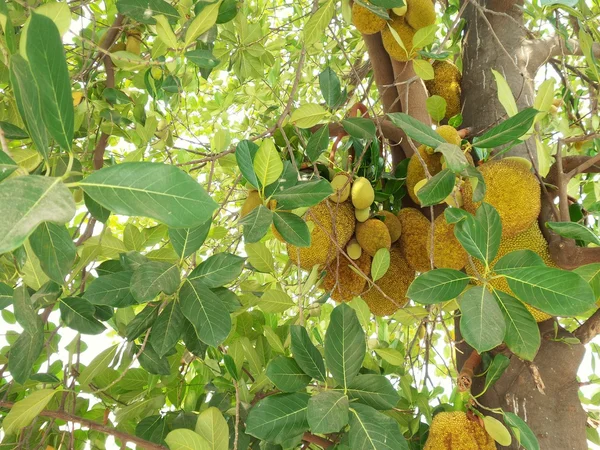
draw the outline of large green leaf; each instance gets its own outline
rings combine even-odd
[[[592,243],[600,247],[600,238],[589,228],[581,224],[573,222],[547,222],[546,226],[558,234],[564,237],[583,241],[586,244]]]
[[[67,297],[61,299],[59,306],[62,320],[67,326],[83,334],[89,334],[94,335],[102,333],[106,329],[104,325],[97,320],[94,316],[96,308],[90,302],[83,298],[75,297]]]
[[[600,263],[591,263],[574,269],[574,271],[582,277],[585,281],[589,283],[594,293],[596,301],[600,300]]]
[[[427,181],[427,183],[416,193],[422,206],[430,206],[440,203],[450,195],[455,186],[456,176],[450,169],[444,169]]]
[[[435,149],[439,145],[447,142],[429,126],[426,125],[417,119],[405,113],[391,113],[387,115],[393,123],[400,128],[412,139],[422,144],[426,145]]]
[[[131,293],[137,302],[141,303],[151,301],[161,292],[170,295],[175,293],[179,287],[180,279],[180,272],[178,267],[167,262],[151,261],[141,265],[136,269],[131,277]]]
[[[454,229],[454,234],[467,252],[487,264],[489,264],[495,258],[500,244],[501,234],[501,220],[496,210],[490,204],[483,203],[478,209],[475,217],[469,216],[465,216],[464,220],[457,223]]]
[[[191,322],[195,329],[198,338],[207,344],[215,347],[222,343],[228,335],[231,329],[231,319],[229,313],[218,296],[211,291],[201,280],[194,280],[188,278],[182,286],[179,292],[179,297],[181,309],[185,317]]]
[[[525,421],[515,414],[511,412],[504,412],[503,417],[505,422],[511,429],[517,440],[525,450],[540,450],[540,446],[537,437],[529,427]]]
[[[390,417],[374,409],[369,406],[358,403],[353,403],[350,409],[350,420],[349,443],[351,450],[408,450],[408,445],[402,434],[396,421]]]
[[[187,257],[199,250],[209,233],[212,222],[212,218],[196,228],[170,228],[168,232],[171,243],[175,251],[183,258]]]
[[[526,108],[507,120],[494,127],[478,138],[474,139],[473,146],[481,148],[491,148],[506,144],[514,141],[525,134],[531,127],[538,111],[533,108]]]
[[[11,159],[6,153],[0,151],[0,181],[2,181],[12,174],[15,170],[19,167],[16,162]]]
[[[486,374],[484,387],[484,391],[487,391],[497,380],[501,378],[503,374],[510,364],[510,358],[502,354],[496,354],[493,359],[487,370]]]
[[[256,243],[263,237],[264,237],[272,223],[273,219],[273,212],[261,204],[255,208],[239,222],[239,225],[243,225],[243,232],[245,243]]]
[[[211,256],[196,267],[189,275],[189,280],[198,280],[208,287],[213,288],[219,287],[229,283],[237,279],[241,272],[245,262],[245,258],[229,253],[222,252]]]
[[[276,211],[273,215],[273,223],[277,231],[279,232],[286,242],[298,247],[306,247],[310,246],[311,240],[311,235],[307,225],[303,219],[293,213]]]
[[[360,374],[350,383],[347,389],[347,394],[350,399],[356,399],[362,403],[379,410],[388,410],[394,408],[400,400],[400,396],[392,385],[388,378],[382,375],[372,374]]]
[[[309,207],[317,204],[333,193],[333,189],[328,181],[324,179],[300,183],[294,186],[274,193],[272,198],[277,200],[277,209],[290,210],[303,207]]]
[[[144,216],[158,220],[173,228],[194,228],[202,225],[210,219],[217,205],[197,181],[176,167],[171,165],[147,162],[130,162],[107,167],[91,174],[80,183],[86,193],[99,204],[115,213],[130,216]]]
[[[139,22],[146,24],[156,24],[155,15],[164,15],[169,21],[174,23],[179,20],[179,14],[175,8],[163,0],[118,0],[116,4],[118,12]]]
[[[407,296],[417,302],[425,304],[433,304],[454,299],[462,292],[469,282],[470,277],[459,271],[452,269],[436,269],[421,274],[412,282],[407,292]]]
[[[461,148],[457,145],[446,143],[440,145],[435,149],[435,153],[436,152],[442,153],[444,160],[446,164],[449,169],[456,173],[461,173],[469,164],[467,159]]]
[[[305,393],[293,393],[289,394],[279,394],[269,396],[261,400],[250,410],[246,423],[246,433],[258,438],[275,444],[279,444],[306,431],[309,427],[307,419],[307,411],[310,395]]]
[[[33,251],[38,258],[41,266],[43,270],[50,279],[62,285],[66,276],[70,271],[76,257],[76,248],[70,235],[67,229],[64,225],[60,225],[50,222],[42,222],[30,236],[30,244]]]
[[[169,447],[170,450],[211,450],[211,449],[208,443],[202,436],[191,430],[184,428],[180,428],[172,431],[165,437],[165,441]]]
[[[129,271],[123,271],[99,277],[91,282],[84,293],[84,297],[91,303],[95,305],[106,305],[114,307],[122,307],[130,305],[135,302],[130,288],[133,272]]]
[[[326,333],[324,349],[325,349],[325,359],[327,366],[337,383],[346,389],[358,373],[362,365],[366,350],[365,333],[361,326],[354,310],[349,306],[344,303],[342,303],[333,310],[330,317],[330,323],[327,329]]]
[[[158,303],[148,303],[146,307],[133,318],[127,325],[125,335],[128,340],[133,341],[152,326],[158,315],[159,311]]]
[[[0,184],[0,203],[2,207],[2,213],[0,217],[0,254],[14,249],[20,246],[39,224],[46,221],[63,224],[69,221],[75,214],[75,204],[68,188],[57,178],[38,176],[28,176],[7,180]]]
[[[113,345],[100,353],[90,362],[88,366],[83,369],[78,377],[78,381],[81,386],[85,388],[93,381],[95,377],[99,375],[107,369],[114,358],[120,345]]]
[[[15,403],[4,419],[2,424],[5,433],[9,436],[17,432],[30,425],[33,420],[43,411],[57,391],[50,389],[42,389],[31,393],[25,398]]]
[[[502,312],[493,296],[485,286],[475,286],[468,290],[458,298],[461,313],[460,328],[461,334],[467,343],[480,353],[490,350],[502,343],[506,332],[506,326]]]
[[[269,289],[263,293],[257,302],[257,304],[265,313],[280,313],[284,312],[295,305],[295,304],[289,295],[284,291],[277,289]]]
[[[242,140],[237,145],[235,155],[237,163],[241,173],[252,186],[257,189],[260,187],[257,176],[255,172],[253,162],[259,147],[254,143],[248,140]]]
[[[227,422],[218,408],[213,406],[206,409],[199,414],[194,431],[204,438],[208,442],[210,450],[228,450],[229,438],[229,430]]]
[[[0,311],[13,303],[13,296],[14,292],[13,288],[4,283],[0,283]]]
[[[27,28],[26,53],[38,90],[40,99],[43,119],[48,131],[61,148],[71,150],[74,133],[74,112],[70,78],[61,37],[58,29],[52,19],[34,12]]]
[[[319,75],[319,84],[321,92],[326,103],[330,108],[334,109],[338,104],[342,96],[341,84],[337,75],[330,67],[326,67]]]
[[[307,416],[309,425],[312,432],[322,434],[339,432],[348,423],[349,417],[349,401],[347,396],[340,392],[334,391],[323,391],[311,397],[308,404]]]
[[[315,162],[326,149],[328,148],[330,135],[328,126],[323,126],[313,133],[310,137],[307,143],[306,150],[306,154],[311,162]]]
[[[136,426],[135,431],[135,435],[154,443],[160,444],[164,444],[164,439],[167,435],[169,431],[166,418],[159,415],[154,415],[143,418]]]
[[[152,326],[152,330],[150,334],[149,342],[160,358],[166,355],[176,344],[186,323],[185,318],[177,301],[171,301],[162,311]]]
[[[266,370],[266,375],[278,389],[284,392],[295,392],[304,390],[312,378],[305,374],[293,358],[281,356],[278,356],[269,363]]]
[[[264,187],[278,180],[279,177],[283,171],[283,163],[279,154],[272,140],[270,139],[265,139],[261,144],[253,160],[253,167],[258,180],[262,187]]]
[[[149,372],[150,374],[159,375],[170,375],[170,367],[169,362],[166,357],[160,358],[158,355],[150,345],[146,345],[146,347],[139,357],[139,361],[142,368]]]
[[[374,122],[366,118],[360,117],[349,117],[351,118],[343,119],[341,123],[344,129],[349,135],[358,139],[369,140],[376,140],[376,126]]]
[[[291,343],[291,350],[294,358],[303,372],[320,381],[325,381],[326,373],[322,355],[311,341],[309,336],[305,328],[299,325],[293,325],[290,327]]]

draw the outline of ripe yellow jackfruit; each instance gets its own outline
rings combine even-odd
[[[407,169],[406,188],[410,197],[416,204],[420,205],[420,202],[415,192],[415,186],[422,180],[426,179],[426,175],[422,163],[417,155],[413,155],[410,160]],[[418,149],[419,154],[426,164],[429,172],[432,177],[442,170],[441,153],[433,153],[432,149],[422,144]]]
[[[434,231],[434,265],[438,268],[449,268],[457,270],[463,269],[467,263],[468,259],[468,255],[457,239],[454,234],[454,224],[448,224],[445,218],[444,214],[440,214],[434,221],[435,230]]]
[[[396,242],[400,237],[402,229],[401,224],[399,220],[396,215],[389,211],[382,210],[377,213],[378,216],[383,216],[384,222],[388,230],[392,243]]]
[[[141,53],[141,33],[136,31],[128,33],[126,44],[126,51],[138,55]]]
[[[425,27],[434,24],[436,20],[436,16],[434,4],[431,0],[407,0],[406,3],[407,7],[407,11],[404,17],[406,21],[413,29],[417,30]]]
[[[552,267],[557,267],[551,258],[547,242],[544,238],[536,220],[527,230],[513,237],[502,237],[497,256],[492,262],[490,267],[493,267],[500,258],[511,252],[518,250],[530,250],[538,254],[547,266]],[[490,280],[489,284],[495,289],[502,291],[514,296],[505,277],[500,277]],[[552,316],[531,306],[526,304],[527,309],[531,312],[537,322],[545,321],[551,318]],[[485,268],[483,263],[477,259],[473,258],[476,271],[483,276]],[[472,268],[467,264],[467,274],[474,275]]]
[[[419,272],[425,272],[431,269],[428,250],[430,243],[430,222],[419,210],[412,208],[403,208],[398,215],[402,228],[402,233],[396,245],[400,248],[403,256],[413,269]]]
[[[370,214],[370,208],[366,208],[362,209],[355,209],[355,217],[358,222],[364,222],[369,218]]]
[[[338,202],[345,202],[350,195],[351,185],[351,176],[346,173],[337,173],[331,181],[331,185],[334,191],[335,192],[328,197],[333,201]]]
[[[385,28],[381,31],[383,44],[385,49],[390,56],[396,60],[402,62],[407,61],[412,58],[413,45],[412,41],[415,31],[411,26],[406,23],[403,17],[394,16]],[[403,49],[396,40],[389,27],[392,27],[396,32],[400,38],[404,46]],[[415,48],[414,51],[420,50],[420,48]]]
[[[257,207],[263,204],[262,200],[258,191],[252,190],[248,192],[248,195],[241,208],[240,214],[240,218],[243,218]]]
[[[356,239],[365,253],[373,257],[377,251],[382,248],[386,248],[389,249],[391,245],[391,238],[387,226],[381,220],[375,219],[370,219],[362,223],[358,223],[356,226]]]
[[[304,217],[306,221],[314,224],[311,234],[311,246],[298,248],[292,245],[287,245],[288,255],[292,263],[296,264],[305,269],[310,270],[314,265],[325,266],[333,259],[338,252],[338,246],[344,248],[354,233],[355,225],[354,209],[350,202],[338,203],[325,200],[308,210]]]
[[[453,127],[449,125],[443,125],[434,130],[447,142],[459,146],[461,145],[461,138],[457,130]]]
[[[364,209],[370,207],[374,200],[374,190],[369,180],[363,177],[359,177],[353,182],[351,190],[351,195],[352,203],[356,209]]]
[[[359,296],[364,292],[371,266],[371,257],[364,252],[359,259],[355,261],[356,264],[364,274],[364,276],[356,272],[349,261],[345,257],[341,255],[330,263],[327,268],[327,272],[322,285],[324,290],[331,291],[330,296],[337,302],[344,302],[352,300],[354,297]]]
[[[397,248],[393,248],[390,252],[390,265],[385,275],[380,279],[375,282],[376,287],[372,285],[368,291],[362,295],[363,300],[367,303],[371,312],[377,316],[383,316],[390,315],[405,305],[409,301],[406,297],[406,293],[415,276],[415,272],[408,263]]]
[[[434,416],[429,431],[429,435],[423,450],[494,450],[497,448],[494,440],[478,422],[469,419],[466,413],[461,411],[454,411],[450,412],[441,412]]]
[[[502,236],[507,237],[512,237],[526,230],[536,221],[541,209],[541,189],[537,179],[522,163],[511,160],[500,160],[487,163],[479,167],[486,184],[486,193],[483,200],[493,206],[498,212],[502,221]],[[475,211],[479,205],[472,201],[472,188],[468,181],[462,184],[463,208],[470,212]]]
[[[386,24],[386,20],[378,16],[364,7],[355,2],[352,6],[352,21],[358,31],[364,34],[369,35],[377,33],[385,28]]]
[[[461,74],[457,67],[452,63],[448,61],[441,61],[437,60],[432,64],[434,71],[434,78],[430,80],[426,80],[425,84],[430,95],[437,95],[443,98],[446,102],[446,109],[445,118],[448,119],[460,113],[461,109],[460,98],[461,100]]]

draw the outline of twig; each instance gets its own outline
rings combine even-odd
[[[461,371],[458,376],[457,382],[459,390],[463,392],[470,390],[475,369],[480,365],[481,361],[481,355],[475,350],[473,350],[470,356],[465,362]]]
[[[586,344],[590,342],[594,337],[600,334],[600,308],[591,316],[580,326],[572,334],[579,339],[582,344]]]
[[[302,437],[302,440],[306,442],[315,444],[323,448],[323,449],[327,449],[333,446],[334,444],[333,442],[327,439],[313,434],[306,431]]]

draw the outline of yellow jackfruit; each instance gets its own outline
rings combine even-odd
[[[390,56],[396,60],[402,62],[407,61],[412,58],[413,45],[412,40],[415,33],[415,30],[405,22],[403,17],[394,16],[385,28],[381,31],[383,44],[385,49]],[[405,48],[401,47],[392,33],[389,27],[393,28],[400,38]],[[420,50],[420,48],[415,48],[414,51]]]
[[[454,411],[450,412],[441,412],[434,416],[429,431],[429,435],[423,450],[494,450],[497,448],[494,440],[479,422],[470,419],[465,412],[459,411]]]
[[[441,61],[437,60],[432,64],[434,71],[434,78],[430,80],[426,80],[425,84],[430,95],[437,95],[443,98],[446,102],[446,109],[445,118],[448,119],[460,113],[461,109],[460,98],[461,100],[461,74],[458,68],[452,63],[448,61]]]
[[[287,245],[288,255],[292,263],[299,264],[303,268],[309,270],[315,265],[324,266],[330,262],[338,252],[338,247],[344,248],[354,233],[355,225],[354,209],[350,202],[338,203],[325,200],[308,210],[304,217],[306,221],[314,224],[311,234],[311,243],[309,247],[296,247],[292,245]]]
[[[392,243],[396,242],[400,237],[402,229],[401,224],[399,220],[396,215],[389,211],[382,210],[384,211],[378,211],[377,215],[383,216],[384,222],[388,230]]]
[[[413,155],[410,160],[407,169],[406,188],[410,197],[416,204],[420,205],[420,202],[415,192],[415,186],[422,180],[426,179],[426,175],[422,163],[417,155]],[[421,156],[425,163],[431,176],[434,176],[442,170],[441,153],[434,153],[431,148],[421,144],[418,149],[419,155]]]
[[[402,233],[397,243],[404,257],[413,269],[419,272],[425,272],[431,269],[428,250],[430,243],[430,222],[419,210],[412,208],[403,208],[398,215],[402,228]]]
[[[136,31],[128,32],[126,43],[126,51],[134,54],[139,55],[141,51],[141,33]]]
[[[364,209],[370,207],[374,200],[374,190],[370,182],[367,178],[363,177],[359,177],[353,182],[351,190],[351,197],[352,203],[356,209]]]
[[[375,219],[370,219],[362,223],[358,223],[356,226],[356,239],[365,253],[373,257],[377,251],[382,248],[386,248],[389,249],[391,245],[391,238],[387,227],[382,221]]]
[[[384,29],[386,25],[386,20],[378,16],[366,8],[354,2],[352,6],[352,21],[358,31],[364,34],[369,35],[377,33]]]
[[[434,4],[431,0],[407,0],[406,3],[407,7],[407,11],[404,17],[406,21],[413,29],[417,30],[425,27],[434,24],[436,20],[436,16]]]
[[[351,239],[347,245],[346,248],[346,252],[351,259],[356,260],[360,258],[362,254],[362,249],[356,239]]]
[[[243,218],[257,207],[263,204],[263,202],[258,191],[252,190],[248,192],[248,195],[241,208],[240,214],[240,218]]]
[[[537,221],[535,221],[527,230],[513,237],[502,237],[497,255],[490,265],[492,269],[499,259],[511,252],[518,250],[530,250],[539,255],[547,266],[552,267],[557,267],[551,258],[547,242],[540,231]],[[489,280],[489,283],[493,288],[515,296],[511,290],[505,277],[500,277]],[[527,309],[531,312],[537,322],[545,321],[551,318],[552,316],[531,306],[526,304]],[[476,258],[473,258],[474,266],[479,274],[484,275],[485,268],[483,263]],[[473,269],[467,264],[467,273],[474,276]]]
[[[541,189],[537,179],[522,163],[511,160],[500,160],[487,163],[479,167],[486,185],[486,193],[483,201],[492,205],[498,212],[502,221],[502,236],[507,237],[512,237],[526,230],[536,221],[541,209]],[[480,206],[472,201],[472,189],[469,182],[465,182],[462,187],[463,203],[463,208],[471,213]]]
[[[365,222],[370,216],[370,208],[365,208],[363,209],[355,209],[355,217],[358,222]]]
[[[457,130],[453,127],[449,125],[443,125],[434,130],[448,143],[453,144],[459,146],[461,145],[461,138]]]
[[[346,173],[337,173],[331,181],[331,185],[334,191],[335,192],[328,197],[333,201],[338,202],[345,202],[348,198],[350,194],[351,186],[351,176]]]
[[[375,282],[376,286],[372,285],[369,290],[362,295],[363,300],[367,303],[371,312],[377,316],[383,316],[390,315],[405,305],[409,301],[406,297],[406,293],[415,276],[415,272],[408,263],[397,248],[393,248],[390,252],[390,264],[388,270],[383,277]]]
[[[327,268],[327,273],[322,284],[322,288],[328,291],[331,291],[330,296],[337,302],[344,302],[352,300],[354,297],[359,296],[364,292],[371,266],[371,257],[364,252],[355,262],[364,275],[357,273],[350,262],[342,255],[332,261]]]
[[[444,214],[440,214],[434,221],[435,230],[434,231],[434,265],[438,268],[449,268],[457,270],[463,269],[467,263],[468,259],[468,255],[457,239],[454,234],[454,224],[447,223]]]

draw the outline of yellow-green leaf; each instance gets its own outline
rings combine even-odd
[[[485,416],[483,420],[485,429],[496,442],[503,446],[508,446],[512,443],[512,438],[507,428],[498,420],[493,417],[489,416]]]
[[[379,348],[375,349],[375,353],[379,356],[385,361],[395,366],[402,366],[404,363],[404,355],[399,351],[395,349],[391,348]]]
[[[44,409],[57,391],[50,389],[44,389],[35,392],[14,404],[5,418],[2,423],[4,431],[6,435],[11,435],[29,425],[35,417],[39,415]]]
[[[272,140],[266,138],[261,144],[255,156],[253,164],[256,175],[263,188],[276,181],[277,181],[283,170],[283,163],[279,154]]]
[[[497,71],[492,69],[492,72],[494,76],[496,81],[498,94],[498,98],[500,102],[510,117],[514,116],[518,112],[518,108],[512,92],[510,87],[504,77]]]
[[[327,111],[324,108],[317,104],[307,104],[303,105],[292,113],[290,121],[294,124],[300,128],[310,128],[320,123],[323,118],[327,115]]]
[[[335,4],[332,0],[328,0],[325,4],[318,9],[308,20],[304,28],[303,36],[305,45],[308,46],[312,45],[320,40],[333,16],[335,9]]]
[[[172,29],[167,19],[164,15],[158,15],[155,17],[156,21],[156,31],[159,38],[169,47],[174,49],[178,49],[178,42],[177,38]]]
[[[432,65],[428,61],[417,59],[413,61],[413,67],[415,72],[417,76],[424,80],[430,80],[434,78],[434,71]]]
[[[189,46],[194,40],[214,26],[217,19],[221,1],[205,6],[198,16],[192,22],[187,30],[185,40],[185,47]]]

